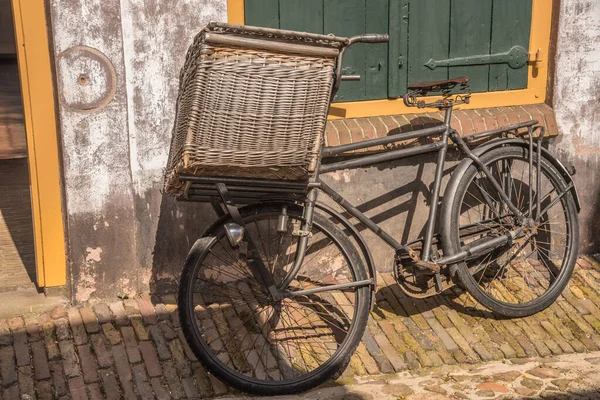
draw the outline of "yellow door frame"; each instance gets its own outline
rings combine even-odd
[[[530,62],[528,66],[528,84],[526,89],[480,93],[472,94],[470,104],[461,106],[457,109],[469,109],[545,103],[547,89],[548,59],[552,14],[552,0],[533,0],[532,7],[532,16],[529,51],[530,55]],[[406,107],[401,99],[376,100],[336,103],[332,105],[329,118],[351,118],[371,116],[416,113],[423,113],[431,110]],[[244,0],[228,0],[228,22],[235,24],[244,24],[245,20]]]
[[[66,284],[66,262],[61,187],[61,176],[57,130],[53,78],[48,36],[48,27],[44,0],[12,0],[12,7],[15,26],[15,32],[27,143],[36,259],[36,280],[39,287],[46,287],[62,286]]]

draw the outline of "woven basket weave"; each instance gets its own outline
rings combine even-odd
[[[206,176],[228,176],[294,180],[306,179],[316,168],[329,103],[335,60],[346,38],[219,23],[211,23],[198,34],[188,52],[181,73],[176,117],[165,181],[165,191],[172,195],[181,195],[184,185],[179,179],[179,173]]]

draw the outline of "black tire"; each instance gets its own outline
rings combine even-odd
[[[559,193],[566,191],[567,184],[557,169],[546,158],[541,159],[542,182],[542,210],[549,208],[542,216],[539,226],[524,240],[513,243],[457,265],[457,275],[466,290],[483,306],[501,315],[509,317],[524,317],[540,312],[552,304],[562,292],[571,277],[577,256],[578,238],[578,217],[575,202],[570,190],[552,206],[552,187]],[[516,222],[509,209],[500,205],[499,197],[483,174],[473,164],[464,174],[453,197],[451,212],[451,245],[454,253],[460,251],[465,244],[480,239],[484,236],[503,234],[511,230],[511,219],[514,229]],[[493,150],[481,156],[482,162],[490,168],[502,185],[505,192],[509,191],[512,200],[522,212],[529,214],[528,187],[524,185],[529,172],[521,172],[521,179],[515,179],[519,170],[524,170],[528,159],[528,149],[520,146],[508,146]],[[482,221],[472,223],[471,215],[476,207]],[[535,185],[531,184],[534,198],[531,203],[535,204]],[[498,208],[494,207],[498,199]]]
[[[311,340],[319,340],[320,335],[305,335],[304,328],[297,318],[291,321],[289,311],[297,308],[299,304],[306,304],[298,300],[293,307],[288,307],[288,314],[286,319],[283,310],[285,305],[280,306],[281,311],[274,311],[278,307],[273,304],[271,317],[264,314],[259,318],[262,311],[256,312],[257,308],[251,310],[250,320],[237,325],[238,329],[229,327],[234,322],[225,322],[225,329],[229,329],[234,336],[230,338],[242,343],[247,338],[239,339],[240,334],[233,332],[242,330],[246,331],[246,336],[251,332],[257,337],[249,350],[242,350],[243,345],[239,345],[237,350],[231,351],[226,345],[233,342],[224,339],[220,345],[216,343],[222,338],[220,332],[217,340],[211,339],[207,330],[203,330],[201,324],[209,318],[212,322],[213,317],[197,316],[195,309],[200,301],[194,301],[195,296],[204,298],[209,296],[194,294],[197,279],[202,280],[203,269],[210,271],[209,250],[188,257],[181,278],[178,302],[181,325],[188,344],[205,367],[218,378],[234,388],[255,395],[283,395],[301,392],[314,387],[329,379],[337,377],[347,365],[351,356],[360,342],[366,326],[370,307],[370,286],[353,287],[356,302],[351,311],[345,306],[352,315],[351,321],[347,321],[347,333],[333,344],[334,349],[329,349],[333,354],[325,361],[313,370],[308,371],[309,367],[306,362],[306,353],[299,352],[301,356],[297,357],[298,349],[294,350],[297,358],[303,359],[306,372],[298,376],[293,375],[298,372],[295,367],[298,363],[291,363],[287,360],[276,360],[275,371],[279,379],[272,380],[271,372],[258,374],[258,364],[265,365],[270,363],[262,358],[281,357],[283,351],[283,359],[289,354],[291,360],[292,347],[296,344],[299,348],[306,345],[297,341],[294,345],[293,338],[287,339],[285,320],[291,325],[295,322],[294,329],[298,332],[299,325],[303,336],[311,336],[305,340],[313,351],[315,346]],[[324,237],[330,238],[336,249],[340,251],[351,272],[353,280],[362,280],[367,279],[365,267],[357,251],[342,231],[326,218],[315,212],[313,226],[313,232],[322,232]],[[273,217],[276,222],[282,206],[272,205],[254,205],[240,209],[241,215],[248,227],[246,234],[250,234],[250,226],[254,220],[257,228],[263,219],[269,216],[268,225]],[[227,216],[216,223],[205,233],[204,237],[223,237],[223,225],[230,221]],[[227,321],[231,321],[231,315],[241,321],[242,316],[238,309],[247,310],[243,304],[234,303],[235,299],[232,294],[231,310]],[[302,220],[302,209],[296,206],[288,205],[288,213],[290,220]],[[262,294],[256,292],[256,286],[254,282],[250,282],[247,286],[254,297],[256,304],[260,303]],[[265,362],[257,361],[253,371],[244,371],[250,364],[250,351]],[[233,284],[228,287],[223,293],[231,293],[231,287],[241,288],[240,279],[236,278]],[[265,340],[263,349],[258,353],[257,341],[260,335]],[[294,366],[291,376],[289,370],[286,378],[281,364],[289,363],[283,366]],[[266,323],[257,330],[254,326],[259,319],[268,319]],[[236,363],[234,359],[241,354],[245,361]],[[284,343],[283,334],[287,341],[283,345],[279,343],[272,344],[267,342],[272,340]],[[275,269],[276,260],[273,265],[273,275],[277,281],[284,278],[277,279]],[[279,332],[274,334],[278,326],[283,326],[284,333]],[[205,300],[201,300],[203,306],[207,308],[211,307]],[[308,334],[317,334],[317,328],[313,328]],[[219,297],[214,297],[220,301],[220,308],[225,302]],[[317,308],[324,315],[323,309],[329,312],[329,308]],[[267,259],[270,250],[265,249],[264,255]],[[332,307],[331,303],[327,302],[326,307]],[[317,250],[312,251],[316,253],[313,259],[318,256]],[[319,333],[327,330],[321,327]],[[308,314],[304,314],[300,314],[301,319]],[[327,342],[327,346],[331,347],[331,342]],[[333,335],[340,335],[337,330]],[[265,329],[269,330],[265,337]],[[287,348],[287,354],[282,349]],[[314,359],[325,356],[315,356]],[[331,317],[326,316],[321,318],[325,319]],[[306,320],[312,319],[309,315]],[[305,262],[310,262],[305,257]],[[228,359],[228,354],[233,354]],[[247,278],[242,282],[248,282]],[[243,300],[249,299],[245,296]],[[309,356],[316,354],[312,352]],[[224,357],[222,353],[227,353]]]

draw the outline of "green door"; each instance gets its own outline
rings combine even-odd
[[[527,87],[527,62],[532,4],[532,0],[454,0],[450,1],[430,0],[410,0],[408,32],[407,70],[399,73],[401,77],[406,76],[408,82],[449,79],[454,77],[467,76],[471,77],[471,85],[474,92],[520,89]],[[510,65],[504,61],[517,60]],[[449,62],[452,66],[443,66]]]
[[[531,20],[532,0],[245,0],[245,24],[320,33],[334,33],[341,36],[349,36],[367,33],[390,33],[389,44],[356,44],[345,53],[343,70],[345,74],[360,74],[362,78],[359,82],[344,82],[335,101],[350,101],[395,98],[404,94],[409,82],[445,79],[466,75],[470,77],[473,91],[480,92],[519,89],[527,87],[527,56]]]

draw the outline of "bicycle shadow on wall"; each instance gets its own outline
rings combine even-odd
[[[436,161],[436,155],[429,155],[407,158],[375,165],[366,172],[359,170],[351,175],[351,181],[342,186],[342,182],[327,179],[336,190],[341,189],[342,194],[362,212],[368,214],[370,218],[402,243],[406,243],[413,239],[423,237],[429,209],[432,183],[428,186],[425,182],[433,182],[433,178]],[[417,299],[407,296],[389,274],[394,255],[388,247],[359,221],[351,219],[351,222],[364,238],[371,249],[379,272],[383,272],[386,279],[384,288],[382,282],[378,286],[383,289],[377,293],[377,298],[384,301],[388,311],[407,317],[429,311],[434,308],[439,307],[440,303],[429,299]],[[407,124],[391,129],[387,135],[394,135],[418,129],[441,125],[441,120],[423,116],[411,119]],[[470,313],[470,309],[453,301],[459,294],[446,292],[441,298],[442,304],[456,309],[464,313]],[[456,160],[460,159],[459,154],[450,148],[444,172],[444,180],[447,180],[457,165]],[[408,141],[390,149],[422,145],[432,141],[429,137]],[[346,218],[352,217],[347,212],[341,211]],[[348,230],[340,226],[348,236],[352,236]],[[381,194],[382,189],[389,189],[390,185],[394,188]],[[394,300],[385,300],[385,295],[392,296]],[[373,198],[373,191],[380,195]],[[332,204],[326,198],[323,203]],[[396,307],[389,307],[392,303],[397,303]],[[369,199],[359,203],[364,198]],[[438,218],[436,232],[439,225]]]
[[[544,229],[551,225],[560,224],[559,218],[561,214],[552,208],[553,200],[546,186],[542,185],[539,193],[546,193],[541,199],[540,208],[543,212],[539,229],[534,242],[525,241],[513,251],[512,245],[501,246],[491,253],[470,258],[468,267],[479,286],[499,299],[508,303],[524,303],[534,299],[558,276],[558,268],[553,260],[558,255],[557,250],[563,248],[566,252],[566,232],[557,232]],[[506,317],[491,312],[484,308],[467,292],[463,290],[459,281],[454,281],[457,285],[436,295],[425,298],[415,298],[412,293],[419,295],[417,285],[419,277],[427,286],[427,279],[432,280],[431,276],[405,263],[398,263],[396,271],[398,283],[385,282],[391,285],[378,291],[385,305],[397,310],[405,318],[441,307],[449,307],[463,314],[484,318],[502,319]],[[504,223],[511,223],[512,218],[503,209],[490,209],[490,198],[482,199],[492,193],[491,187],[487,187],[484,179],[483,188],[477,181],[468,188],[459,213],[460,235],[463,245],[483,240],[489,234],[486,229],[483,234],[480,224],[473,225],[471,215],[492,221],[493,230],[501,229]],[[512,180],[511,199],[522,212],[527,212],[526,194],[531,189],[535,203],[536,189],[522,178]],[[491,172],[500,181],[503,173],[500,169],[493,168]],[[535,217],[535,205],[532,213]],[[467,268],[463,264],[458,268]],[[394,307],[395,300],[399,303]]]
[[[410,165],[419,164],[415,178],[402,186],[356,206],[362,212],[378,212],[370,218],[377,224],[383,223],[406,212],[405,223],[401,224],[403,228],[401,243],[406,243],[411,238],[423,236],[424,224],[421,224],[423,217],[415,225],[412,218],[417,214],[420,195],[424,197],[427,201],[429,197],[429,190],[423,183],[425,164],[434,164],[434,160],[419,158],[417,162],[413,158],[397,162],[385,163],[375,166],[379,171],[394,170],[406,171]],[[468,301],[466,295],[461,297],[461,291],[455,288],[453,293],[444,293],[445,298],[450,301],[449,305],[461,312],[491,317],[492,314],[485,310],[473,300]],[[374,179],[369,176],[358,176],[361,172],[351,175],[356,182],[350,182],[353,188],[343,194],[348,196],[351,202],[371,197],[373,187],[368,184],[366,190],[355,189],[355,185],[361,187],[361,179],[379,181],[380,175]],[[418,303],[418,307],[413,306],[408,309],[399,310],[400,313],[407,316],[428,311],[438,305],[414,298],[409,291],[398,292],[402,300]],[[390,135],[415,129],[439,125],[440,121],[432,118],[420,117],[412,120],[409,125],[400,126],[389,132]],[[497,262],[485,259],[483,263],[488,273],[495,271],[496,275],[505,267],[496,266]],[[529,185],[523,181],[523,177],[514,184],[519,186],[519,191],[511,195],[520,198],[522,194],[527,193],[529,189]],[[552,238],[540,237],[541,243],[541,251],[548,253],[550,249],[544,249],[543,242],[552,243]],[[489,287],[490,281],[481,273],[480,284],[485,284]],[[388,230],[389,226],[383,227],[394,237],[400,236],[398,230]],[[360,223],[356,223],[355,226],[360,233],[365,231],[366,227]],[[450,166],[443,171],[446,177],[453,171],[454,166]],[[402,202],[398,203],[396,199],[411,194],[410,198]],[[375,263],[380,267],[384,263],[389,263],[389,260],[379,260]],[[392,206],[384,210],[379,209],[388,203],[392,203]],[[548,197],[542,204],[542,210],[550,201]],[[420,229],[419,233],[410,235],[414,228]],[[369,243],[369,247],[379,250],[376,244]],[[550,262],[549,257],[545,256],[543,262],[546,264]],[[380,258],[380,252],[376,250],[375,259]],[[414,141],[405,145],[424,144]],[[518,279],[527,279],[526,273]],[[390,179],[399,178],[397,175],[386,178]],[[369,232],[365,236],[370,243]],[[517,203],[521,200],[514,198],[513,202]],[[385,282],[393,286],[398,284]],[[470,302],[475,306],[466,306]],[[346,230],[346,234],[350,236],[350,232]],[[347,218],[349,213],[343,213]],[[421,211],[420,215],[427,214]],[[412,176],[412,171],[407,172]],[[460,298],[461,303],[456,302]],[[351,181],[346,178],[346,182]],[[386,179],[385,175],[382,179]]]
[[[409,157],[393,161],[376,164],[371,167],[349,170],[349,175],[344,172],[321,176],[333,187],[345,196],[363,213],[367,213],[375,223],[396,223],[403,226],[401,234],[396,228],[391,228],[392,235],[404,244],[412,238],[423,237],[427,213],[424,206],[429,206],[430,197],[436,160],[436,155],[422,155]],[[391,136],[419,129],[440,125],[443,121],[424,116],[414,118],[408,123],[391,129],[385,136]],[[431,138],[413,139],[387,146],[385,151],[419,146],[433,142]],[[443,176],[445,181],[452,172],[456,164],[455,160],[459,160],[458,153],[449,147]],[[364,153],[329,159],[334,160],[360,158]],[[369,230],[361,223],[356,221],[355,227],[362,233]],[[334,205],[324,194],[318,198],[327,204]],[[373,192],[382,193],[382,189],[388,191],[373,198]],[[369,244],[379,251],[378,243],[374,242]],[[350,214],[342,210],[342,215],[350,219]],[[329,161],[325,158],[324,165]],[[370,199],[360,203],[365,198]]]

